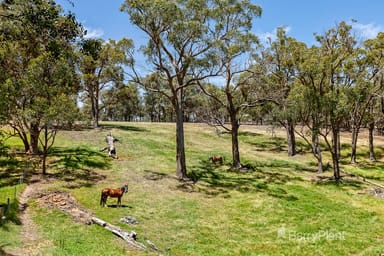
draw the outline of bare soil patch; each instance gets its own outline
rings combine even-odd
[[[36,200],[41,206],[49,208],[55,208],[61,210],[69,215],[77,222],[89,225],[92,224],[92,213],[88,210],[78,204],[75,199],[70,193],[58,191],[51,191],[41,195],[42,196]]]

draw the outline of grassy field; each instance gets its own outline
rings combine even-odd
[[[372,195],[373,188],[361,180],[347,176],[339,185],[332,181],[319,182],[315,161],[304,144],[298,142],[300,154],[291,158],[287,157],[283,130],[277,129],[275,138],[268,133],[266,127],[254,126],[242,126],[240,137],[240,150],[243,163],[255,169],[248,172],[235,172],[230,170],[231,151],[230,136],[226,134],[217,137],[214,129],[202,124],[185,124],[186,153],[188,172],[194,182],[181,183],[175,179],[175,125],[152,123],[102,123],[104,129],[60,132],[58,136],[53,154],[49,159],[49,183],[46,189],[70,192],[82,206],[90,210],[96,216],[122,228],[137,231],[139,242],[152,241],[162,252],[140,252],[126,246],[122,240],[99,226],[76,223],[66,214],[56,209],[42,207],[35,199],[29,202],[33,219],[37,225],[39,236],[47,242],[41,250],[42,255],[260,255],[379,255],[384,252],[384,200]],[[0,204],[4,204],[7,198],[17,198],[26,185],[17,185],[21,174],[32,165],[21,161],[21,156],[16,155],[10,158],[3,155],[0,160]],[[384,163],[383,155],[384,141],[376,140],[379,163],[366,162],[367,148],[362,141],[359,150],[360,164],[356,166],[348,164],[349,146],[344,147],[342,165],[343,170],[366,177],[375,182],[384,184]],[[22,228],[17,217],[16,203],[10,208],[11,218],[0,227],[0,252],[14,249],[20,246],[19,234]],[[130,186],[129,191],[122,199],[123,207],[102,208],[99,204],[101,189],[105,187],[119,187],[126,183]],[[119,159],[113,160],[98,150],[105,146],[104,137],[110,132],[121,141],[116,144]],[[211,164],[207,159],[214,154],[224,155],[225,159],[223,166]],[[132,216],[138,220],[138,225],[127,225],[119,221],[122,216]],[[20,142],[14,139],[7,141],[9,148],[22,148]],[[332,170],[327,170],[320,178],[332,177]],[[115,205],[117,199],[108,199],[108,204]],[[348,134],[342,139],[348,144]]]

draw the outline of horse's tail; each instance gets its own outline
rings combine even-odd
[[[104,204],[103,203],[103,191],[101,192],[100,205]]]

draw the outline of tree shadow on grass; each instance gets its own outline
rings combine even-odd
[[[285,138],[275,137],[265,137],[264,139],[257,141],[247,141],[246,143],[250,144],[250,145],[254,146],[256,151],[265,152],[286,152],[288,148],[287,144],[287,140]],[[297,139],[295,147],[296,149],[296,153],[310,153],[311,151],[311,146],[305,142]]]
[[[113,204],[107,204],[105,205],[109,208],[117,208],[115,209],[122,208],[127,208],[132,209],[133,207],[129,205],[124,204],[120,205],[117,205],[117,203]]]
[[[384,163],[377,163],[376,161],[376,164],[371,166],[367,165],[363,166],[364,170],[368,171],[367,172],[363,174],[359,174],[359,176],[360,176],[367,179],[374,180],[382,182],[384,182]]]
[[[126,131],[143,132],[149,132],[149,130],[142,127],[138,127],[125,125],[111,124],[102,124],[102,127],[106,129],[112,129],[112,128],[121,130]]]
[[[315,185],[319,186],[328,187],[335,187],[341,190],[343,190],[348,191],[353,190],[361,192],[369,186],[370,185],[361,180],[358,180],[356,176],[347,174],[347,175],[343,174],[345,175],[341,175],[341,180],[336,180],[332,175],[331,177],[326,175],[319,175],[312,179],[312,181]]]
[[[239,132],[239,139],[250,145],[255,146],[256,150],[259,151],[269,151],[280,152],[285,150],[286,146],[286,140],[282,138],[276,137],[271,137],[266,135],[250,132]]]
[[[223,195],[224,197],[228,196],[228,193],[233,190],[245,193],[265,193],[270,196],[287,200],[289,201],[298,200],[296,196],[290,194],[283,188],[283,184],[287,183],[287,182],[300,179],[299,177],[294,177],[284,174],[276,172],[267,171],[257,167],[253,166],[252,171],[242,173],[237,171],[225,170],[218,168],[207,161],[201,161],[200,165],[192,167],[189,175],[195,183],[192,184],[183,184],[179,185],[179,189],[190,192],[193,187],[193,192],[199,192],[207,194],[209,196],[214,196]]]
[[[2,230],[9,231],[9,227],[8,224],[13,223],[17,225],[21,225],[22,224],[19,216],[20,209],[19,211],[19,201],[16,199],[14,199],[9,201],[9,205],[8,203],[0,204],[0,209],[6,218],[5,219],[0,221],[0,227]]]
[[[50,167],[55,170],[55,173],[49,173],[47,176],[66,182],[65,186],[69,188],[90,187],[97,183],[97,182],[106,178],[106,176],[100,174],[93,169],[108,169],[111,165],[111,159],[107,157],[102,153],[88,148],[82,147],[68,149],[55,147],[52,151],[51,156],[56,158],[55,162],[50,163]]]
[[[17,185],[20,179],[21,174],[23,173],[23,169],[26,167],[25,162],[12,158],[1,158],[0,161],[0,188],[3,187],[12,186]]]
[[[154,181],[161,180],[170,176],[171,175],[155,171],[149,170],[145,170],[143,171],[147,174],[144,177],[145,179]]]

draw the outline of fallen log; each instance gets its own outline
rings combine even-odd
[[[101,226],[115,234],[123,239],[130,245],[138,249],[143,250],[147,250],[148,248],[143,244],[137,241],[136,240],[136,234],[134,231],[130,232],[128,232],[124,230],[119,227],[113,225],[101,219],[94,217],[92,217],[92,222]]]

